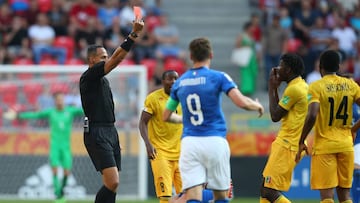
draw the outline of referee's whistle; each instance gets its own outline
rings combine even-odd
[[[89,122],[88,117],[84,117],[84,131],[85,133],[89,133]]]

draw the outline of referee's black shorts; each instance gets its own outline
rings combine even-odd
[[[118,134],[116,129],[113,125],[107,126],[91,126],[90,124],[90,129],[88,133],[84,132],[84,143],[88,153],[97,171],[102,172],[103,169],[116,166],[120,172],[121,168],[121,154],[119,141]]]

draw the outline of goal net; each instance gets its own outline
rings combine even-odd
[[[81,66],[50,66],[22,65],[18,66],[10,65],[0,65],[0,72],[0,127],[0,198],[49,199],[54,198],[52,184],[52,173],[48,162],[49,140],[49,126],[47,120],[30,120],[10,119],[10,112],[37,111],[54,106],[51,93],[62,91],[65,96],[65,105],[81,106],[78,83],[81,73],[85,71],[87,67]],[[113,94],[115,107],[116,123],[122,149],[122,169],[120,173],[120,186],[117,192],[118,199],[147,199],[147,161],[143,144],[137,128],[138,120],[147,91],[146,69],[139,65],[126,66],[118,67],[106,76],[109,79]],[[73,158],[73,165],[72,172],[65,190],[65,194],[68,199],[88,199],[93,197],[102,185],[101,174],[95,170],[83,144],[82,125],[83,116],[79,116],[73,123],[71,142]],[[63,172],[59,170],[59,177]]]

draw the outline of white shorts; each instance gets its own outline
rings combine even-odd
[[[354,163],[360,165],[360,143],[355,145],[354,146]]]
[[[179,159],[180,172],[183,184],[183,191],[189,188],[206,183],[208,189],[217,190],[229,190],[231,176],[230,165],[230,151],[228,143],[226,139],[222,137],[214,136],[201,137],[199,136],[187,136],[182,139],[181,144],[180,161]]]

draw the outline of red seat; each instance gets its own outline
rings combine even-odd
[[[18,90],[18,86],[14,84],[2,84],[0,85],[0,89],[1,101],[5,104],[6,104],[10,106],[16,104],[17,102]]]
[[[40,95],[43,89],[43,86],[41,84],[35,83],[29,83],[24,85],[23,90],[25,96],[29,104],[34,106],[36,105],[38,96]]]
[[[38,2],[39,10],[44,13],[46,13],[50,11],[52,6],[52,1],[50,0],[38,0]]]
[[[0,115],[3,115],[3,110],[0,106]],[[0,118],[0,126],[2,126],[2,118]]]
[[[55,79],[55,78],[59,76],[58,73],[54,72],[46,72],[41,74],[42,78],[49,80],[51,80],[51,81]]]
[[[14,58],[13,64],[16,65],[33,65],[34,63],[31,59],[25,58],[16,58],[15,60]]]
[[[136,63],[135,64],[134,60],[128,58],[124,58],[126,59],[122,59],[124,60],[120,62],[119,65],[135,65]]]
[[[149,32],[153,32],[154,28],[160,25],[160,17],[158,16],[152,15],[148,15],[150,16],[145,17],[145,21],[147,26],[147,28]]]
[[[58,61],[56,59],[52,58],[46,58],[42,59],[39,63],[41,65],[58,65]]]
[[[69,59],[73,58],[74,54],[75,44],[75,42],[73,38],[68,36],[59,36],[55,38],[53,46],[54,45],[56,47],[61,47],[66,49],[67,59]]]
[[[53,83],[52,82],[51,87],[50,91],[53,93],[58,92],[64,93],[68,93],[69,91],[69,87],[67,83]]]
[[[18,79],[23,80],[28,80],[33,79],[34,75],[33,73],[29,73],[23,72],[25,73],[17,73],[16,76]]]
[[[84,65],[85,63],[84,61],[78,58],[72,58],[68,59],[65,61],[65,65]]]
[[[145,66],[146,66],[147,70],[147,79],[149,80],[153,77],[155,70],[157,66],[157,62],[156,59],[144,59],[139,63],[141,64]]]
[[[186,66],[185,62],[182,59],[170,57],[168,58],[166,58],[164,62],[164,70],[173,70],[177,71],[179,75],[183,74],[186,70],[185,68]]]
[[[297,52],[300,46],[302,46],[302,42],[298,39],[294,38],[290,39],[286,42],[286,50],[287,52],[291,52],[293,53]]]

